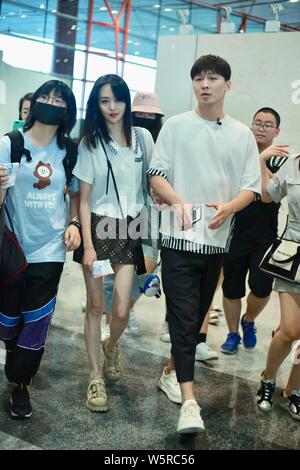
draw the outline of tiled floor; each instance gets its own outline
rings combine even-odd
[[[90,413],[84,405],[88,374],[88,369],[83,334],[83,314],[81,310],[84,289],[81,271],[74,263],[68,262],[65,268],[48,345],[41,368],[31,389],[33,412],[31,420],[20,422],[11,419],[8,414],[10,386],[6,382],[1,366],[0,373],[0,449],[169,449],[295,449],[300,448],[300,423],[293,420],[282,410],[275,406],[271,414],[265,416],[256,408],[255,395],[259,376],[264,366],[267,349],[272,330],[278,324],[279,310],[277,294],[273,294],[268,306],[257,320],[258,336],[258,347],[250,353],[241,346],[237,355],[229,356],[219,353],[219,360],[196,364],[195,371],[196,394],[202,409],[202,414],[206,427],[206,433],[197,436],[181,437],[175,433],[179,407],[168,400],[164,393],[157,389],[156,383],[169,352],[169,344],[160,342],[159,335],[164,316],[164,299],[142,297],[136,306],[136,310],[143,334],[138,337],[123,335],[121,342],[126,364],[125,376],[120,383],[107,386],[110,409],[106,414]],[[209,328],[208,344],[217,351],[227,334],[224,316],[222,316],[220,324]],[[278,377],[278,387],[283,385],[292,361],[287,357]],[[221,292],[216,293],[216,304],[222,305]]]

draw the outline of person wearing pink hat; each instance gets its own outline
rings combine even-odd
[[[132,106],[132,113],[133,125],[138,127],[142,127],[148,129],[152,135],[154,142],[155,142],[161,129],[162,125],[162,117],[164,114],[161,110],[159,104],[158,97],[156,94],[149,92],[137,92],[133,99]]]

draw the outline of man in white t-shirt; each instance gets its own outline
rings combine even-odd
[[[162,234],[162,278],[167,305],[171,343],[171,357],[158,383],[159,387],[167,394],[168,398],[176,403],[182,403],[177,429],[179,433],[199,432],[205,430],[200,414],[200,408],[195,399],[193,388],[195,352],[200,328],[211,303],[218,280],[223,259],[230,237],[231,219],[234,214],[248,205],[261,190],[259,155],[254,137],[249,128],[225,114],[223,109],[225,95],[230,89],[231,70],[229,64],[219,56],[207,55],[199,58],[193,65],[190,73],[197,102],[196,109],[170,118],[163,127],[157,141],[157,151],[148,170],[155,201],[163,205],[161,230]]]

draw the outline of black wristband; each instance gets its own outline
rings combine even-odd
[[[69,222],[68,226],[72,225],[76,226],[80,231],[81,228],[81,224],[77,221],[73,220]]]

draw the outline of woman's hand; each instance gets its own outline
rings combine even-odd
[[[66,247],[66,251],[72,251],[78,248],[80,244],[81,240],[81,238],[79,230],[76,226],[72,225],[69,225],[65,231],[64,238],[65,243]]]
[[[0,164],[0,188],[8,183],[9,179],[8,172],[5,166],[4,166]]]
[[[87,268],[89,272],[92,272],[92,268],[93,262],[97,260],[97,258],[96,251],[93,249],[95,248],[89,248],[84,250],[84,253],[82,261],[83,266]]]
[[[285,144],[275,144],[270,146],[262,152],[260,154],[260,159],[264,161],[265,162],[274,156],[285,157],[289,155],[288,149],[289,145]]]

